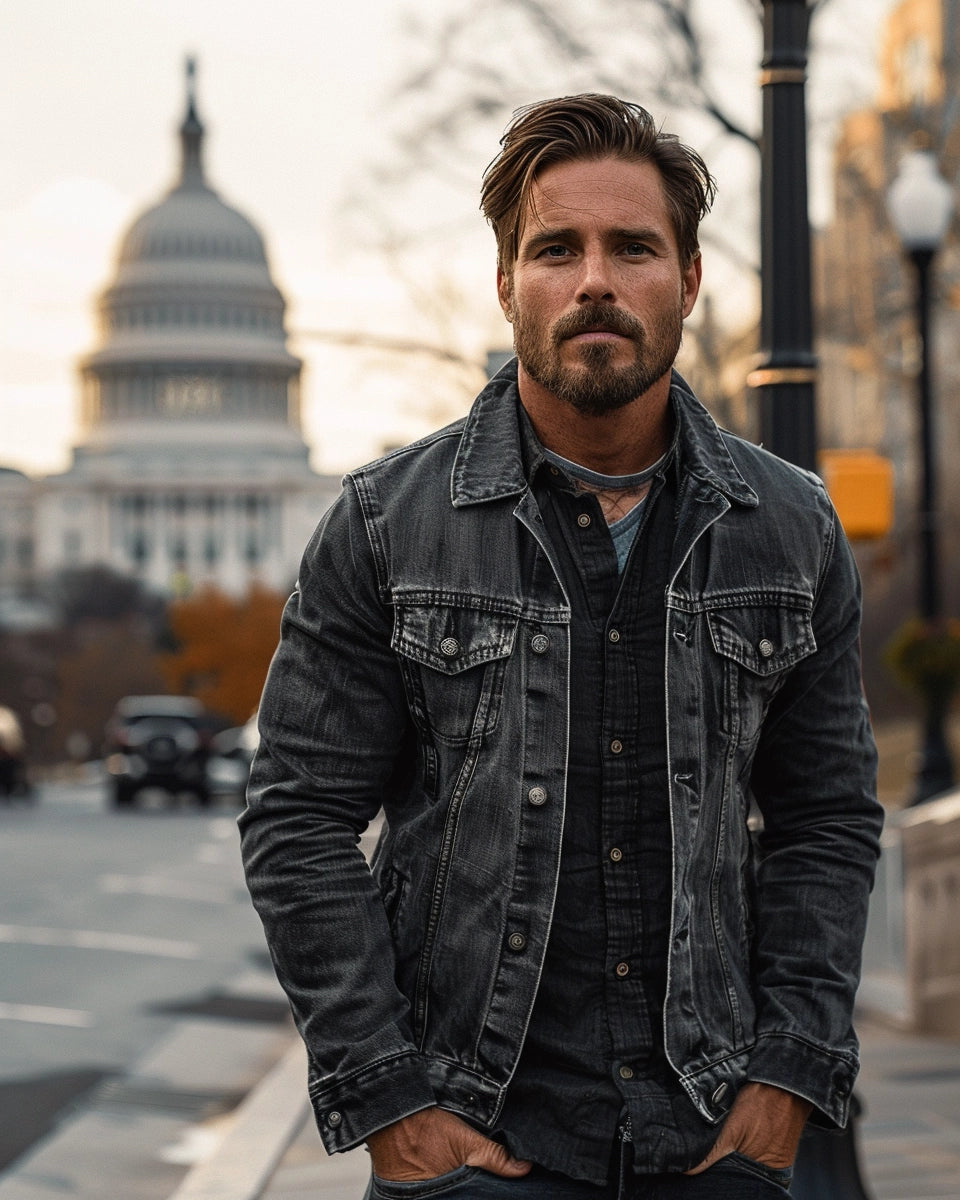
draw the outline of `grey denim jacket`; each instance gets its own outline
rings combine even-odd
[[[351,474],[307,547],[262,699],[259,748],[240,829],[248,884],[309,1057],[309,1089],[327,1149],[348,1149],[385,1124],[436,1102],[484,1129],[495,1122],[522,1047],[549,939],[564,820],[568,722],[570,609],[521,459],[515,364],[510,364],[483,390],[466,419]],[[676,374],[670,396],[679,425],[681,481],[666,606],[666,688],[672,841],[672,923],[664,1020],[667,1056],[692,1103],[710,1121],[720,1122],[746,1078],[776,1084],[809,1099],[828,1122],[844,1124],[859,1063],[851,1016],[883,812],[875,800],[876,754],[862,691],[859,658],[859,581],[851,553],[820,480],[719,429]],[[386,820],[371,872],[359,848],[359,837],[382,808]],[[764,819],[756,855],[747,825],[752,800]]]

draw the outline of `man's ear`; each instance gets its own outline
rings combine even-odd
[[[512,297],[513,293],[511,277],[498,264],[497,273],[497,291],[500,305],[508,322],[512,322],[513,318],[512,305]]]
[[[685,320],[692,311],[699,293],[702,275],[702,260],[699,252],[689,265],[684,269],[682,277],[683,290],[682,297],[682,316]]]

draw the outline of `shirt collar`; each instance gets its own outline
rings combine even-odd
[[[479,394],[466,419],[451,476],[451,499],[455,507],[491,501],[524,493],[544,460],[543,449],[521,404],[517,382],[517,360],[513,358],[500,370]],[[676,417],[674,443],[678,449],[670,459],[682,473],[745,506],[757,506],[758,498],[738,470],[713,419],[697,399],[684,379],[674,370],[671,382],[670,399]]]

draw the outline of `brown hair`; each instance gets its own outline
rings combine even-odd
[[[711,206],[717,188],[700,154],[681,143],[676,135],[659,132],[651,114],[639,105],[606,95],[584,94],[539,102],[516,110],[501,140],[501,151],[484,172],[480,205],[496,236],[499,266],[508,273],[517,259],[522,222],[532,184],[545,168],[559,163],[612,156],[630,160],[652,162],[660,172],[683,267],[689,266],[699,255],[698,224]]]

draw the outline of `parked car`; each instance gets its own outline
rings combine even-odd
[[[215,735],[212,741],[207,770],[208,785],[211,791],[218,794],[233,795],[242,803],[245,797],[250,768],[259,740],[256,711],[244,725],[228,728]]]
[[[149,788],[163,789],[171,799],[182,793],[191,793],[203,807],[210,803],[207,769],[212,739],[225,724],[193,697],[157,695],[153,696],[129,696],[119,701],[107,725],[105,737],[105,765],[110,783],[112,803],[117,807],[131,807],[140,791]]]
[[[9,801],[15,797],[31,800],[33,793],[26,773],[25,741],[19,719],[12,709],[0,706],[0,800]]]

